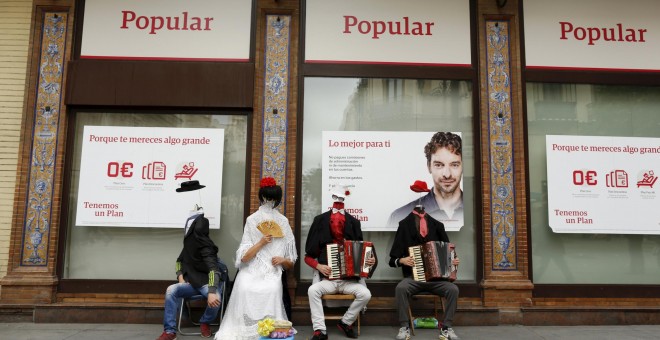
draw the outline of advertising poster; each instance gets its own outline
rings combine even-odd
[[[202,206],[211,228],[219,229],[224,141],[224,129],[132,127],[118,126],[84,126],[76,218],[76,226],[143,227],[181,228],[196,205]],[[206,188],[185,192],[175,192],[182,182],[196,180]]]
[[[660,234],[660,200],[657,193],[660,164],[660,138],[619,137],[568,136],[546,135],[549,224],[554,232],[565,233],[640,234]]]
[[[427,213],[444,224],[447,231],[458,231],[464,225],[462,193],[462,157],[443,153],[444,148],[437,153],[436,170],[430,174],[424,149],[436,132],[328,131],[324,131],[322,137],[322,186],[328,194],[335,185],[346,186],[350,192],[345,202],[345,210],[359,220],[363,231],[396,231],[400,220],[410,214],[415,206],[422,203]],[[434,191],[434,177],[438,183],[437,187],[442,187],[442,194],[454,198],[450,204],[438,198]],[[431,192],[415,192],[410,188],[417,181],[423,182]],[[332,208],[332,196],[329,194],[322,197],[323,210]],[[461,133],[453,133],[459,144]],[[438,204],[450,207],[444,210]]]

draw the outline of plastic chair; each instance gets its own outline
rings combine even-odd
[[[426,292],[421,292],[410,297],[413,299],[433,299],[433,311],[435,319],[441,322],[439,318],[438,309],[438,304],[440,305],[443,315],[445,310],[445,301],[443,297],[433,294]],[[414,337],[414,323],[413,325],[414,318],[412,314],[412,310],[409,302],[408,310],[408,314],[410,326],[411,333]]]

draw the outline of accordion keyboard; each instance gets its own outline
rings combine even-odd
[[[331,279],[337,279],[341,277],[342,271],[342,266],[343,262],[341,258],[343,254],[340,250],[340,246],[337,244],[327,244],[326,248],[328,256],[328,265],[331,270],[330,276],[327,278]]]
[[[413,275],[414,280],[417,281],[426,282],[426,279],[424,267],[422,255],[422,251],[421,246],[413,246],[409,248],[409,255],[413,258],[414,264],[412,269]]]

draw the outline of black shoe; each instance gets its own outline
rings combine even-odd
[[[320,330],[315,330],[311,339],[309,340],[324,340],[328,339],[328,338],[327,334],[322,333]]]
[[[352,325],[347,325],[345,324],[341,321],[338,322],[337,327],[343,331],[348,338],[358,338],[353,329]]]

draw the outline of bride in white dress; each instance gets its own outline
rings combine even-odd
[[[275,320],[287,320],[287,316],[284,308],[281,276],[284,269],[292,269],[297,258],[297,254],[294,237],[287,218],[275,209],[281,201],[282,191],[273,178],[267,177],[262,179],[259,194],[261,205],[258,210],[247,218],[242,239],[236,253],[236,267],[239,269],[225,314],[219,329],[215,336],[216,340],[255,340],[260,338],[257,332],[257,322],[265,318],[271,318]],[[281,236],[277,237],[270,234],[265,235],[257,228],[273,230],[279,229],[273,223],[278,225],[281,230]]]

